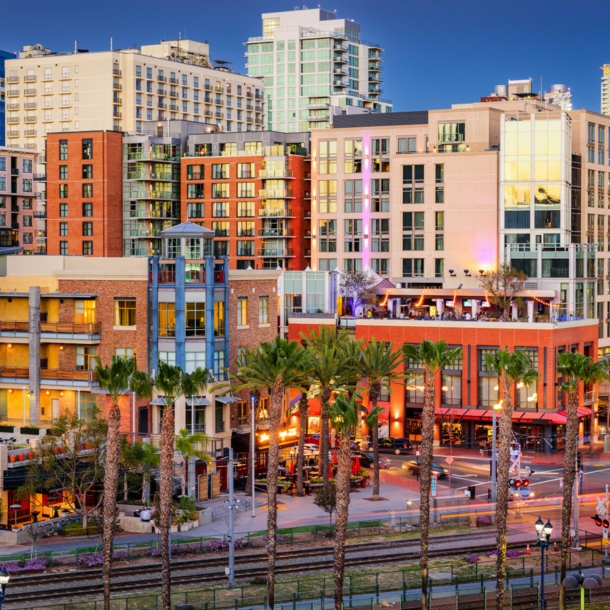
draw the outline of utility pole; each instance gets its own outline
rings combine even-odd
[[[251,485],[252,503],[252,517],[255,517],[255,430],[256,400],[255,396],[251,396],[251,450],[250,455],[251,477],[252,481]]]
[[[233,448],[228,448],[228,470],[227,474],[228,478],[229,498],[229,537],[230,541],[229,552],[228,584],[231,587],[235,585],[234,569],[234,553],[235,549],[234,542],[234,511],[236,507],[234,500],[234,487],[233,464]]]

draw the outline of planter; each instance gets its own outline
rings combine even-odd
[[[178,533],[179,529],[178,531],[179,526],[177,525],[172,525],[170,528],[170,533]]]
[[[25,454],[18,454],[18,456],[17,457],[19,462],[23,462],[25,459]]]
[[[33,451],[29,451],[28,453],[27,451],[27,459],[30,460],[34,459],[35,455]]]
[[[190,522],[186,522],[179,525],[179,531],[181,532],[185,532],[189,531],[191,527]]]
[[[36,427],[21,427],[20,430],[21,434],[28,435],[38,435],[40,431],[40,428]]]
[[[192,530],[192,528],[200,527],[199,526],[200,522],[198,521],[200,520],[194,520],[189,522]]]
[[[14,433],[14,426],[6,425],[0,425],[0,432]]]
[[[17,455],[15,454],[11,454],[8,456],[9,458],[10,463],[15,463],[17,459]]]

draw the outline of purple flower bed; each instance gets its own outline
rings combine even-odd
[[[33,559],[29,559],[24,561],[15,561],[2,564],[0,566],[6,569],[9,573],[13,573],[35,571],[42,571],[46,570],[49,564],[49,559],[45,556],[40,556]]]
[[[210,540],[200,545],[199,543],[181,544],[171,544],[171,553],[172,557],[203,553],[218,552],[228,550],[229,546],[229,543],[223,540]],[[248,546],[248,541],[241,539],[235,539],[235,548],[244,548]],[[161,548],[159,546],[152,549],[151,557],[161,557]]]
[[[103,552],[87,552],[78,556],[78,565],[90,567],[95,567],[103,565]],[[128,556],[126,550],[113,551],[113,561],[126,561]]]
[[[510,558],[515,558],[520,556],[520,552],[515,550],[509,550],[506,552],[506,556]]]
[[[469,562],[471,563],[475,563],[479,562],[480,558],[477,556],[472,556],[469,558]]]

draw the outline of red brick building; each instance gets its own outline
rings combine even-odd
[[[122,171],[122,133],[113,131],[93,131],[87,132],[52,133],[47,135],[46,149],[47,171],[47,254],[98,256],[111,257],[122,256],[122,218],[123,214]]]
[[[451,347],[462,347],[462,359],[442,374],[437,383],[437,418],[435,438],[438,444],[467,447],[488,447],[491,437],[492,408],[501,398],[497,379],[485,366],[484,354],[507,348],[525,350],[540,373],[537,385],[514,389],[513,431],[525,450],[551,452],[563,447],[566,397],[560,391],[557,371],[557,354],[566,351],[576,351],[597,359],[597,322],[593,320],[556,323],[424,321],[395,319],[355,319],[351,331],[355,339],[392,341],[396,348],[409,344],[417,345],[425,339],[435,341],[442,339]],[[423,407],[423,371],[415,377],[394,385],[392,393],[383,396],[380,404],[384,409],[382,434],[397,438],[405,437],[418,441],[421,437],[421,411]],[[323,324],[336,324],[336,319],[305,319],[294,316],[289,319],[289,339],[300,340],[300,333]],[[591,409],[595,407],[592,394],[581,389],[581,405],[579,409],[580,435],[585,437],[590,431]],[[315,404],[311,416],[316,417]]]

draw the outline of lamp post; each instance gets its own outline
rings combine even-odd
[[[541,548],[541,610],[546,610],[546,604],[544,594],[544,582],[545,574],[544,551],[548,549],[550,537],[552,533],[553,527],[549,519],[545,525],[540,517],[535,523],[535,527],[537,535],[537,546]]]
[[[252,517],[255,517],[255,426],[256,404],[256,400],[255,396],[251,396],[251,428],[250,457],[251,477],[252,481],[251,485],[252,501]]]
[[[5,597],[5,593],[8,582],[9,582],[10,576],[6,568],[2,567],[0,570],[0,610],[1,610]]]
[[[494,502],[497,500],[497,492],[496,469],[496,427],[497,413],[502,409],[502,399],[499,402],[493,405],[492,426],[492,452],[491,475],[491,501]]]

